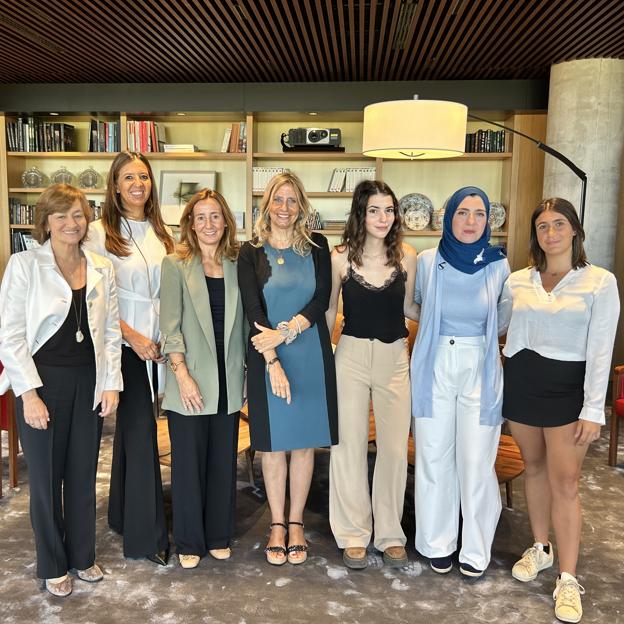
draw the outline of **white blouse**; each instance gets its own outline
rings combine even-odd
[[[506,344],[503,350],[505,357],[511,357],[523,349],[530,349],[543,357],[565,361],[585,361],[584,402],[579,418],[602,424],[605,422],[604,407],[611,366],[611,360],[620,308],[616,277],[607,270],[591,265],[571,271],[548,293],[543,289],[540,273],[534,268],[528,268],[512,273],[505,285],[502,297],[505,302],[503,314],[510,318]]]
[[[160,338],[159,329],[160,285],[162,260],[167,254],[165,247],[156,235],[149,221],[121,220],[121,232],[124,239],[130,241],[129,248],[131,252],[129,256],[119,257],[107,251],[105,245],[105,232],[100,219],[90,224],[88,238],[84,243],[85,247],[110,259],[114,266],[119,306],[119,317],[133,329],[158,344]],[[151,388],[152,374],[152,362],[146,362]],[[159,390],[161,390],[164,376],[162,369],[159,365]],[[131,232],[125,228],[127,223]]]

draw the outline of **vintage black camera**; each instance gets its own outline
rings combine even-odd
[[[295,128],[288,131],[288,143],[291,147],[317,145],[331,146],[336,147],[340,145],[341,139],[341,133],[340,129],[334,128]]]

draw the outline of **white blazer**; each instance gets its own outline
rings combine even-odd
[[[41,247],[14,254],[9,259],[0,289],[0,360],[5,368],[0,378],[0,395],[11,387],[16,396],[43,385],[32,357],[58,330],[69,313],[72,299],[71,288],[57,267],[49,240]],[[114,271],[111,261],[87,250],[83,250],[87,263],[86,297],[89,328],[95,351],[96,381],[93,409],[101,402],[102,392],[109,390],[123,390],[121,370],[121,337]]]

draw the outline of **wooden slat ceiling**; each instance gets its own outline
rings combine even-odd
[[[343,81],[454,79],[514,79],[547,77],[551,64],[567,60],[598,57],[624,58],[624,1],[618,0],[244,0],[187,1],[183,0],[0,0],[0,83],[137,83]]]

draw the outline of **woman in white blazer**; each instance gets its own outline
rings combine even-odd
[[[70,595],[73,583],[67,573],[73,570],[80,579],[90,582],[100,581],[103,575],[95,560],[95,482],[103,417],[115,411],[122,384],[120,365],[121,340],[113,266],[109,261],[81,248],[91,217],[91,209],[82,191],[68,185],[56,184],[46,189],[37,203],[35,236],[42,247],[11,255],[0,289],[0,359],[5,367],[0,382],[0,393],[11,387],[21,400],[17,402],[17,423],[20,440],[28,465],[30,492],[30,509],[37,555],[37,577],[44,579],[47,590],[57,596]]]

